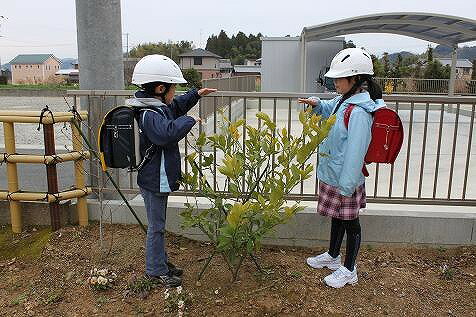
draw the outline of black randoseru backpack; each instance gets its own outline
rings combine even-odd
[[[140,114],[144,111],[152,111],[157,113],[157,108],[124,106],[118,106],[110,111],[106,114],[99,129],[98,138],[98,146],[100,154],[100,158],[103,170],[107,170],[107,167],[114,168],[127,168],[131,171],[138,170],[150,159],[156,148],[154,145],[150,146],[143,157],[140,152],[140,135],[142,132],[139,127],[138,120],[140,120]]]

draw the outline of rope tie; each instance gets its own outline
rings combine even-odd
[[[16,193],[20,193],[21,192],[19,189],[18,191],[12,192],[7,194],[7,200],[9,201],[13,201],[11,194],[12,195]]]
[[[43,118],[45,117],[45,113],[47,113],[51,114],[52,120],[54,125],[55,122],[53,113],[49,108],[47,104],[41,111],[39,122],[39,124],[37,130],[40,131],[41,126],[43,123]]]

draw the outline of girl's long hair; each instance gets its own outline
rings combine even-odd
[[[360,90],[363,86],[368,92],[372,100],[382,99],[382,90],[378,83],[373,79],[371,75],[365,74],[360,75],[352,76],[346,78],[350,81],[352,77],[355,77],[356,81],[352,88],[345,94],[344,94],[339,102],[339,105],[343,103],[347,99],[356,93],[359,88]]]

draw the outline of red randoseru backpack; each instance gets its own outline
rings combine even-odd
[[[371,129],[371,140],[364,160],[365,164],[374,163],[388,163],[393,164],[397,157],[403,144],[404,132],[402,123],[397,113],[391,109],[386,107],[381,107],[373,113],[373,123]],[[347,129],[348,127],[351,113],[355,105],[351,104],[344,110],[344,123]],[[370,176],[364,164],[362,171],[365,176]]]

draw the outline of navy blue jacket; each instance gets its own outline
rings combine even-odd
[[[141,154],[144,155],[146,149],[155,143],[156,149],[152,157],[138,172],[137,182],[140,187],[152,192],[159,193],[169,193],[179,189],[179,184],[178,182],[181,178],[181,160],[178,142],[186,136],[186,135],[196,123],[194,118],[185,114],[199,101],[200,97],[197,90],[193,89],[185,94],[175,97],[170,105],[166,105],[159,100],[148,95],[142,91],[136,92],[134,98],[127,100],[127,105],[143,107],[154,108],[154,110],[145,110],[140,112],[139,127],[141,131],[140,136],[140,146]]]

